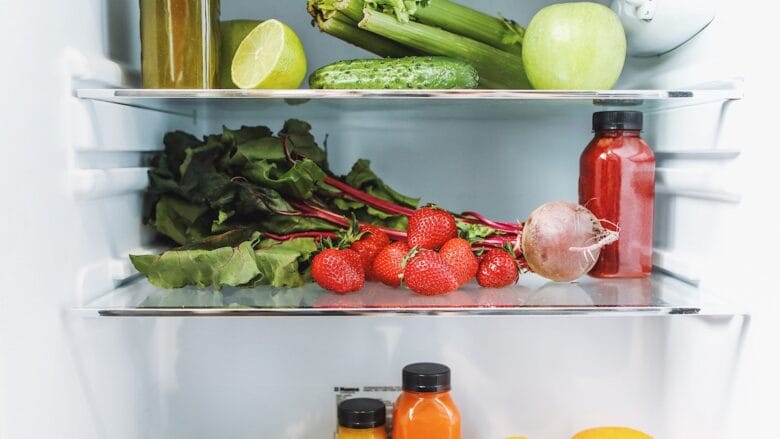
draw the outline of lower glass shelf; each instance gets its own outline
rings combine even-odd
[[[338,295],[324,291],[314,283],[300,288],[282,289],[267,287],[248,289],[225,288],[220,291],[192,288],[167,290],[155,287],[143,279],[121,287],[80,308],[104,316],[355,316],[382,315],[591,315],[595,316],[616,315],[737,315],[742,313],[694,287],[668,276],[656,273],[647,279],[600,280],[585,277],[576,282],[568,283],[550,282],[536,275],[524,275],[518,285],[501,289],[485,289],[473,282],[450,294],[432,297],[420,296],[406,289],[396,289],[372,282],[359,292],[345,295]]]

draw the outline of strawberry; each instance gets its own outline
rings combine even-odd
[[[500,288],[514,284],[517,280],[519,276],[519,272],[516,259],[507,251],[500,249],[491,249],[482,255],[476,277],[479,285],[483,287]]]
[[[439,252],[442,257],[452,270],[458,282],[459,286],[464,284],[473,279],[477,272],[479,267],[479,261],[472,251],[470,244],[467,240],[460,238],[453,238],[444,243]]]
[[[386,233],[377,227],[370,225],[362,225],[359,230],[365,234],[357,241],[351,244],[350,248],[358,253],[361,259],[364,271],[368,280],[376,280],[373,276],[372,265],[375,258],[381,250],[390,245],[390,240]]]
[[[433,250],[438,248],[448,240],[457,236],[457,229],[454,217],[448,211],[433,207],[424,207],[417,210],[409,217],[407,229],[407,239],[410,246]]]
[[[422,249],[415,254],[411,256],[404,270],[404,280],[409,288],[416,293],[429,296],[442,294],[454,291],[458,288],[458,280],[450,267],[442,257],[441,255],[431,250]]]
[[[327,248],[318,254],[312,259],[311,270],[313,279],[318,285],[324,289],[341,294],[352,292],[359,290],[364,286],[365,280],[365,274],[359,254],[353,250],[349,249],[343,249]]]
[[[405,241],[397,241],[382,249],[374,259],[371,272],[371,277],[389,286],[398,287],[401,285],[401,280],[404,269],[402,264],[405,257],[410,249]]]

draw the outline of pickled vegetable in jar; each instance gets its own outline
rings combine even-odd
[[[215,87],[217,83],[218,43],[220,4],[219,0],[140,0],[141,28],[142,79],[144,88],[183,88],[202,89]]]
[[[641,112],[631,111],[606,111],[593,114],[593,129],[596,135],[583,152],[580,159],[579,202],[593,213],[607,229],[619,231],[619,240],[602,248],[597,263],[588,274],[598,278],[639,278],[649,276],[652,270],[653,218],[655,187],[655,157],[652,150],[640,135],[643,125],[643,116]]]
[[[386,418],[386,411],[384,403],[380,400],[367,398],[355,398],[342,401],[338,407],[338,421],[339,425],[338,430],[337,439],[387,439],[385,428]]]

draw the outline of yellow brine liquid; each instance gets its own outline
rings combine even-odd
[[[211,88],[216,86],[218,55],[218,39],[220,0],[140,0],[142,53],[142,79],[144,88]]]
[[[356,429],[339,426],[337,439],[387,439],[387,437],[384,426],[365,429]]]

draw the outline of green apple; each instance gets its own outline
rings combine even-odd
[[[560,89],[585,90],[612,89],[621,74],[626,55],[626,36],[620,20],[611,9],[599,4],[588,2],[554,4],[541,9],[532,19],[526,31],[523,42],[522,58],[527,75],[533,87],[537,89]]]

